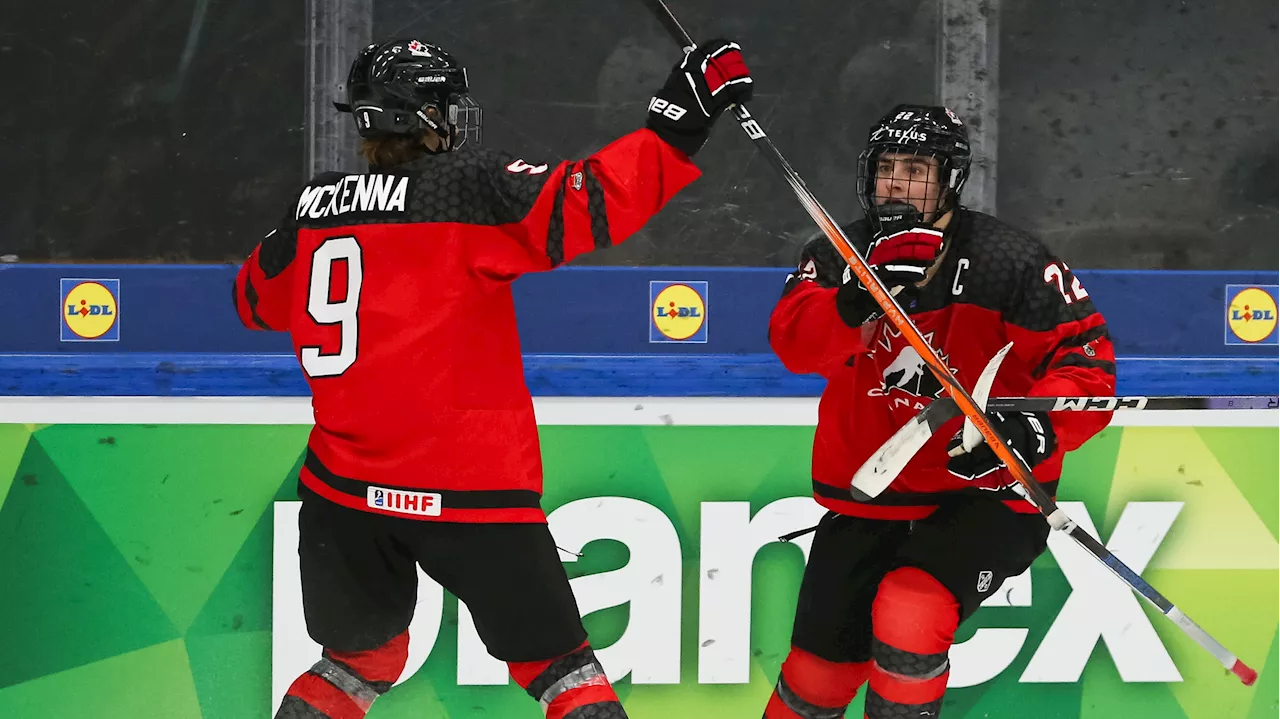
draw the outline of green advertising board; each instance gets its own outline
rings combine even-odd
[[[37,411],[21,424],[9,410],[0,429],[0,718],[45,719],[140,717],[233,719],[269,717],[283,687],[317,657],[303,631],[296,593],[295,474],[309,429],[304,411],[242,401],[232,413],[193,400],[160,406],[63,405],[55,415]],[[1060,499],[1071,514],[1200,624],[1262,673],[1255,687],[1243,687],[1173,626],[1061,536],[1024,576],[1011,581],[962,628],[952,653],[955,670],[941,716],[951,719],[1270,719],[1277,714],[1278,437],[1274,417],[1227,413],[1130,414],[1068,457]],[[822,513],[808,498],[812,407],[738,404],[707,410],[705,403],[672,401],[669,414],[616,401],[579,400],[539,408],[547,479],[544,507],[565,559],[593,641],[632,717],[759,718],[786,651],[807,542],[776,542],[777,535],[807,526]],[[370,719],[493,717],[535,719],[542,712],[479,646],[465,608],[424,581],[405,678],[369,713]],[[848,716],[860,716],[861,695]]]

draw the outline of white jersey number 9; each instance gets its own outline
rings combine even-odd
[[[354,236],[327,238],[315,251],[312,258],[307,307],[308,314],[317,325],[340,325],[340,345],[336,354],[322,354],[320,346],[305,346],[301,348],[300,358],[303,369],[311,378],[340,376],[356,362],[359,330],[357,311],[359,305],[362,280],[362,261],[361,248]],[[330,292],[333,264],[340,261],[345,262],[347,267],[347,286],[342,301],[330,301]]]

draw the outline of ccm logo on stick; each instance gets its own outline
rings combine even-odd
[[[1057,400],[1052,411],[1081,410],[1096,410],[1109,411],[1117,409],[1142,409],[1147,405],[1146,397],[1115,397],[1107,398],[1103,397],[1087,398],[1082,397],[1076,398],[1062,397]]]

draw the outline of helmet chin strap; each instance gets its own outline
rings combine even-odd
[[[426,109],[436,107],[429,103],[416,112],[417,117],[439,138],[439,145],[434,149],[427,147],[423,148],[429,154],[438,154],[451,151],[454,137],[452,130],[432,119]]]
[[[913,228],[930,225],[924,219],[921,213],[913,204],[902,202],[889,202],[884,204],[874,206],[873,210],[880,235],[890,235]]]
[[[873,205],[872,210],[881,234],[891,234],[915,227],[931,227],[949,213],[956,209],[954,202],[946,202],[947,189],[940,193],[937,206],[930,218],[925,218],[922,212],[914,205],[907,202],[893,201],[880,205]]]

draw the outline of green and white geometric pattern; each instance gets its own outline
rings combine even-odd
[[[0,716],[26,719],[116,718],[251,719],[270,716],[272,503],[294,499],[295,476],[309,427],[298,425],[0,425],[0,638]],[[1143,576],[1262,674],[1256,687],[1243,687],[1157,613],[1142,605],[1184,681],[1176,683],[1125,683],[1101,640],[1076,683],[1024,683],[1018,680],[1072,590],[1048,552],[1032,568],[1032,606],[984,607],[961,631],[958,642],[982,627],[1026,627],[1024,647],[1010,666],[989,682],[948,692],[943,717],[978,719],[1263,719],[1277,716],[1277,561],[1278,503],[1277,431],[1273,428],[1112,427],[1069,456],[1060,499],[1083,502],[1105,541],[1130,502],[1185,503]],[[702,502],[749,501],[752,513],[781,498],[807,495],[812,427],[642,426],[544,426],[547,511],[583,497],[614,496],[640,500],[660,510],[676,528],[683,562],[680,684],[616,685],[632,717],[758,718],[785,654],[803,561],[799,549],[774,542],[758,552],[752,578],[750,681],[745,684],[698,684],[699,525]],[[494,717],[536,719],[541,710],[515,686],[457,686],[456,600],[446,599],[444,621],[427,664],[376,704],[369,719]],[[628,563],[627,549],[615,541],[588,543],[580,560],[567,565],[573,577],[616,569]],[[585,620],[597,648],[614,643],[628,625],[626,605],[591,613]]]

